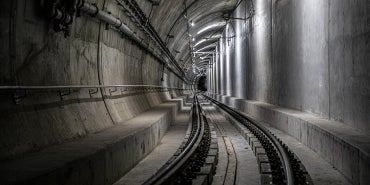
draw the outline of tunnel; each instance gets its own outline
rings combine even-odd
[[[370,0],[2,0],[0,4],[0,103],[0,185],[130,185],[174,184],[214,185],[229,184],[268,185],[366,185],[370,182]]]

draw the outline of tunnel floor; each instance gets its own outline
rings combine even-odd
[[[179,149],[184,146],[191,130],[192,114],[194,108],[192,103],[193,99],[189,94],[165,102],[120,125],[115,127],[77,141],[57,146],[28,155],[21,159],[3,162],[0,169],[5,180],[15,182],[35,178],[35,183],[28,181],[31,185],[39,182],[50,180],[47,175],[54,179],[53,175],[54,171],[68,169],[72,175],[78,170],[85,172],[96,168],[91,164],[97,163],[98,173],[103,165],[106,170],[108,164],[112,165],[110,170],[125,168],[129,170],[116,176],[113,185],[136,185],[144,183],[178,155]],[[214,185],[239,184],[248,184],[255,185],[270,182],[262,168],[255,148],[246,137],[246,133],[243,133],[243,125],[217,106],[204,98],[202,98],[200,104],[203,114],[207,120],[212,134],[212,142],[213,158],[206,160],[215,165],[208,182]],[[341,173],[314,151],[294,138],[251,115],[246,115],[257,121],[283,141],[288,147],[299,159],[308,173],[313,184],[322,185],[347,185],[351,184]],[[78,180],[92,179],[88,176],[84,177],[82,175],[71,179]],[[192,184],[199,184],[196,176]],[[105,178],[109,175],[102,173],[101,176]],[[11,176],[15,171],[19,171],[17,175]],[[159,120],[161,124],[156,124],[155,120]],[[111,164],[103,160],[111,160]],[[140,140],[147,137],[148,141]],[[168,128],[161,128],[168,124]],[[143,155],[140,159],[137,154]],[[151,140],[157,140],[151,144]],[[149,146],[153,149],[145,148]],[[106,164],[102,165],[102,161]],[[73,182],[69,184],[77,184]],[[102,184],[98,182],[94,184]]]
[[[203,104],[203,107],[207,115],[210,119],[215,128],[217,134],[218,142],[220,150],[219,155],[219,161],[213,184],[217,185],[222,184],[247,184],[256,185],[261,184],[257,161],[255,156],[249,145],[244,138],[233,125],[230,124],[226,119],[216,108],[209,104]]]
[[[206,116],[210,121],[212,129],[217,134],[218,152],[218,161],[215,174],[213,176],[212,185],[231,184],[263,184],[257,159],[254,152],[240,131],[241,124],[231,122],[225,114],[210,103],[203,101],[202,106]],[[182,143],[189,129],[188,125],[191,115],[190,113],[191,105],[188,101],[177,116],[158,146],[127,173],[113,184],[118,185],[128,184],[133,185],[138,184],[142,184],[151,176],[157,172],[165,163],[171,159]],[[328,185],[347,185],[351,184],[345,177],[317,154],[299,141],[261,121],[260,122],[285,143],[299,158],[304,165],[311,178],[313,184]]]

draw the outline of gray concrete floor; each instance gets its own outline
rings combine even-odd
[[[154,174],[170,159],[179,147],[183,140],[185,136],[186,131],[188,128],[188,123],[190,115],[190,107],[184,107],[182,111],[177,115],[175,120],[173,124],[169,128],[165,135],[162,139],[160,144],[146,157],[141,161],[132,169],[116,182],[115,181],[114,185],[141,185],[149,178]]]
[[[260,175],[258,170],[258,166],[256,158],[253,152],[246,141],[233,125],[227,121],[223,115],[213,107],[206,104],[205,103],[203,107],[207,116],[210,118],[214,125],[217,135],[218,139],[219,151],[219,161],[213,183],[214,185],[225,184],[229,184],[230,180],[227,178],[235,178],[231,184],[243,184],[256,185],[260,184]],[[232,170],[236,170],[236,174],[232,177]],[[232,165],[234,158],[235,158],[236,163],[235,167]]]

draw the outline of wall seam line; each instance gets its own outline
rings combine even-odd
[[[102,85],[102,77],[103,79],[102,72],[102,63],[101,65],[102,60],[101,58],[102,56],[100,52],[101,52],[101,33],[102,21],[99,22],[98,36],[98,40],[97,55],[97,68],[99,85]],[[100,89],[100,90],[102,97],[104,105],[111,120],[114,126],[116,122],[114,120],[112,116],[109,108],[106,101],[106,98],[103,92],[105,92],[105,89],[101,88]],[[104,0],[103,3],[103,8],[105,7],[106,1]]]
[[[328,12],[327,16],[328,20],[327,31],[327,57],[328,73],[328,105],[328,118],[330,121],[331,117],[331,95],[330,88],[331,90],[330,84],[331,80],[330,69],[330,12],[331,0],[329,0],[328,3]]]

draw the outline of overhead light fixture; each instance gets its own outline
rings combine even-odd
[[[224,22],[217,22],[219,23],[215,23],[207,26],[198,31],[197,34],[200,34],[210,29],[212,29],[218,27],[224,26],[226,23]]]
[[[194,36],[192,39],[193,43],[195,40]]]
[[[194,47],[195,47],[200,44],[206,41],[206,39],[203,39],[201,40],[194,45]]]
[[[194,26],[194,23],[191,19],[190,24],[191,27]]]

